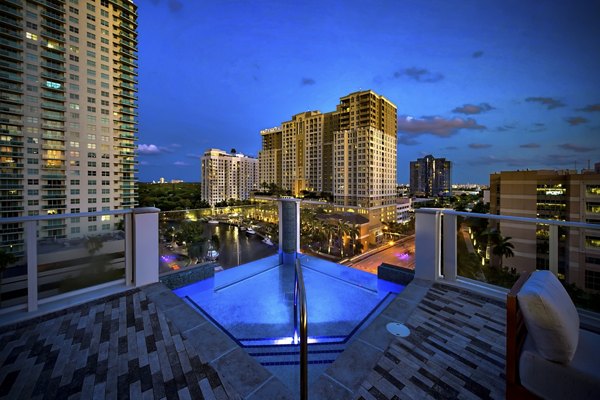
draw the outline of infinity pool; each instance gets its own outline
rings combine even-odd
[[[296,387],[299,358],[299,348],[293,344],[294,324],[293,296],[294,282],[294,266],[281,266],[276,255],[218,273],[212,278],[177,289],[175,293],[208,318],[274,374],[291,387]],[[379,279],[374,275],[316,258],[302,255],[301,259],[307,298],[309,349],[309,380],[314,381],[335,359],[358,332],[368,324],[405,287]]]

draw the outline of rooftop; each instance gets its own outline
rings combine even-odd
[[[22,222],[27,239],[25,263],[19,270],[22,275],[3,276],[0,315],[0,398],[66,398],[131,397],[135,398],[294,399],[299,396],[247,353],[230,337],[159,281],[159,247],[147,244],[160,242],[158,209],[135,209],[108,213],[123,215],[125,233],[118,238],[106,236],[101,247],[58,246],[56,252],[46,253],[43,242],[36,239],[36,219],[73,218],[102,215],[98,213],[4,219],[5,223]],[[466,215],[491,220],[559,226],[579,232],[597,231],[597,225],[428,209],[417,210],[414,279],[361,331],[309,389],[310,399],[501,398],[505,397],[505,307],[506,289],[461,276],[460,263],[466,260],[458,252],[473,246],[459,218]],[[76,278],[78,269],[85,272],[98,266],[97,261],[110,259],[103,276],[94,275],[87,287],[74,286],[56,287],[48,284]],[[395,337],[385,327],[393,322],[404,324],[411,332],[407,337]],[[564,271],[557,261],[558,247],[551,244],[549,270]],[[579,310],[583,325],[600,326],[598,316]],[[486,261],[484,252],[472,255],[477,266]],[[182,276],[205,273],[182,266]],[[294,248],[300,245],[288,236],[281,241]],[[550,244],[557,231],[550,229]],[[239,272],[245,274],[250,269],[241,266]],[[122,271],[115,281],[113,270]],[[48,311],[51,304],[59,304],[52,312]],[[53,269],[40,269],[51,264]]]
[[[163,285],[158,283],[96,300],[27,321],[0,328],[0,398],[48,398],[78,396],[85,398],[115,397],[150,398],[212,398],[219,399],[248,398],[294,398],[284,385]],[[504,398],[504,304],[448,285],[414,281],[339,358],[326,372],[311,394],[311,398],[351,398],[376,399],[389,398]],[[382,328],[389,321],[405,322],[412,334],[405,338],[395,338]],[[375,367],[364,367],[375,360]]]

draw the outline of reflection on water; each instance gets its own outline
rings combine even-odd
[[[212,238],[213,234],[218,236],[218,243],[213,243],[219,252],[219,256],[216,263],[224,269],[230,268],[272,255],[276,253],[276,247],[267,245],[262,242],[262,238],[258,235],[252,235],[240,230],[235,226],[221,223],[217,224],[212,224],[204,222],[199,222],[203,227],[203,235],[207,240]],[[187,267],[190,261],[187,256],[180,254],[177,248],[170,250],[165,245],[160,247],[160,269],[161,273]],[[169,229],[173,228],[177,229],[177,223],[173,222],[169,224]]]
[[[204,223],[204,233],[205,237],[210,238],[215,234],[219,237],[219,248],[218,250],[220,254],[217,262],[225,269],[246,263],[275,254],[277,249],[273,246],[269,246],[263,243],[261,237],[257,235],[251,235],[239,230],[237,226],[222,224],[212,224]]]

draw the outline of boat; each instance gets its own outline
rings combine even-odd
[[[212,224],[217,224],[220,222],[217,220],[211,219],[207,221],[209,222],[207,223]]]
[[[205,259],[208,261],[213,261],[217,260],[219,256],[219,252],[217,250],[214,246],[211,240],[210,241],[209,239],[207,248],[208,247]]]
[[[246,231],[247,234],[250,234],[253,235],[257,233],[251,228],[248,228]]]
[[[270,246],[273,246],[273,243],[270,238],[266,237],[261,241],[264,243]]]

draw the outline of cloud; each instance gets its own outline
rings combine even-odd
[[[314,79],[310,78],[302,78],[301,83],[302,86],[313,85],[317,82]]]
[[[408,146],[417,145],[421,143],[419,142],[413,138],[407,135],[400,135],[398,138],[398,144],[406,145]]]
[[[543,123],[534,123],[532,126],[532,127],[527,128],[527,131],[532,132],[538,132],[545,131],[546,129],[546,125]]]
[[[525,101],[530,102],[536,102],[546,106],[548,110],[549,110],[560,107],[564,107],[565,105],[562,101],[549,97],[529,97],[525,99]]]
[[[458,107],[452,110],[452,112],[457,113],[461,113],[470,115],[475,114],[477,114],[494,109],[494,107],[493,107],[487,103],[481,103],[480,105],[466,104],[461,107]]]
[[[577,111],[590,112],[600,112],[600,104],[590,104],[592,105],[588,105],[583,108],[579,109],[577,109]]]
[[[403,75],[418,82],[431,83],[437,82],[444,79],[444,75],[440,73],[434,73],[424,68],[410,67],[393,73],[394,78],[401,78]]]
[[[585,118],[581,117],[570,117],[565,119],[568,123],[569,125],[573,126],[577,126],[577,125],[589,122],[589,120]]]
[[[468,145],[469,148],[474,149],[481,149],[493,147],[492,146],[491,144],[477,143],[472,143]]]
[[[483,56],[484,52],[481,50],[480,50],[473,52],[472,55],[473,58],[479,58]]]
[[[532,148],[530,149],[536,148],[540,148],[541,146],[539,144],[535,143],[526,143],[528,144],[523,144],[518,147],[523,148]]]
[[[459,148],[455,146],[448,146],[443,149],[450,150],[456,150]]]
[[[508,124],[506,125],[500,126],[496,128],[496,131],[498,131],[502,132],[510,130],[515,129],[516,126],[514,125],[508,125]]]
[[[398,131],[404,133],[416,136],[424,134],[431,134],[440,137],[449,137],[455,135],[460,129],[482,130],[487,128],[486,127],[477,123],[474,119],[468,118],[469,119],[456,118],[448,119],[437,116],[426,116],[419,119],[408,116],[402,116],[398,118]]]
[[[185,155],[189,158],[198,159],[200,158],[204,155],[200,154],[189,153]]]
[[[564,143],[557,146],[559,147],[566,150],[570,150],[575,152],[579,152],[579,153],[592,151],[596,149],[595,147],[591,147],[581,146],[569,143]]]
[[[181,161],[175,161],[173,164],[173,165],[178,166],[188,166],[191,164]]]
[[[521,159],[510,157],[499,157],[492,155],[488,155],[469,160],[467,163],[476,166],[488,165],[501,164],[505,164],[511,167],[525,167],[531,165],[531,160],[527,159]]]
[[[137,148],[137,150],[139,154],[150,155],[157,155],[161,153],[161,149],[157,146],[153,144],[139,144]]]

